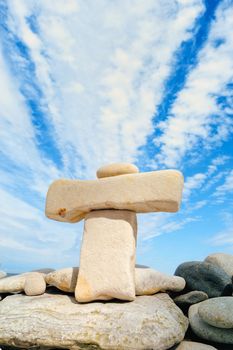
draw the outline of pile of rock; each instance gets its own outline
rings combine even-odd
[[[135,270],[136,293],[138,297],[132,302],[109,302],[95,302],[83,304],[78,303],[70,293],[74,294],[79,271],[77,267],[63,269],[46,273],[38,272],[32,272],[0,279],[0,292],[5,293],[5,297],[0,304],[0,344],[10,345],[27,348],[33,346],[54,347],[73,349],[81,347],[89,349],[94,349],[99,347],[103,349],[168,349],[183,339],[188,326],[188,320],[179,309],[165,291],[179,292],[185,287],[184,278],[166,275],[152,269],[138,266]],[[26,285],[30,286],[30,290],[38,291],[42,280],[48,284],[46,293],[39,296],[28,296],[21,293],[26,291]],[[50,286],[55,286],[58,290],[50,292]],[[20,293],[9,297],[8,293]],[[161,291],[165,293],[154,294]],[[59,293],[59,290],[65,293]]]
[[[189,317],[190,325],[195,334],[201,338],[209,341],[226,344],[233,344],[233,296],[223,297],[213,298],[199,303],[191,306],[189,310]]]
[[[222,348],[220,344],[233,344],[233,300],[232,293],[233,289],[232,285],[233,267],[233,255],[221,253],[217,253],[208,256],[203,262],[199,261],[186,262],[180,265],[175,271],[175,275],[182,277],[186,280],[186,285],[184,290],[177,295],[173,295],[174,302],[182,309],[184,313],[188,313],[189,320],[191,329],[197,337],[206,341],[214,342],[218,343],[218,349]]]
[[[228,254],[214,254],[207,257],[204,262],[196,261],[186,262],[180,265],[175,271],[175,275],[183,277],[186,281],[186,291],[201,291],[205,293],[210,297],[217,297],[225,295],[232,295],[232,285],[233,265],[232,261],[232,270],[229,274],[226,270],[223,265],[221,266],[216,262],[223,261],[224,257],[228,264],[228,259],[232,259],[232,256]]]
[[[124,163],[118,163],[105,166],[97,170],[97,180],[86,181],[74,180],[56,180],[49,188],[46,201],[46,215],[51,219],[66,222],[77,222],[84,219],[84,230],[80,256],[79,272],[75,289],[75,299],[79,302],[88,302],[98,300],[110,300],[114,298],[130,301],[134,300],[136,295],[135,282],[135,263],[137,232],[137,213],[162,212],[175,212],[179,210],[182,195],[183,183],[183,177],[180,172],[173,170],[167,170],[139,173],[139,169],[135,165]]]
[[[79,271],[79,267],[73,267],[71,268],[66,268],[58,270],[53,270],[47,273],[37,272],[29,272],[18,275],[7,277],[0,279],[0,294],[20,293],[24,292],[27,296],[35,296],[45,294],[46,287],[54,286],[61,291],[74,294],[78,278]],[[141,267],[138,265],[135,269],[135,278],[136,294],[137,296],[144,295],[152,295],[156,293],[169,291],[178,292],[184,289],[185,285],[185,281],[182,277],[166,275],[150,268]]]
[[[82,243],[79,268],[70,268],[45,274],[41,272],[28,273],[0,280],[0,292],[25,292],[26,296],[21,294],[7,297],[0,302],[0,343],[23,347],[38,346],[77,349],[83,348],[96,349],[167,349],[183,340],[189,322],[167,293],[156,293],[160,291],[181,291],[186,284],[182,277],[164,275],[154,270],[135,267],[135,259],[137,232],[137,222],[136,213],[158,212],[176,212],[180,207],[183,185],[183,176],[179,171],[169,170],[141,173],[134,165],[122,163],[100,168],[97,172],[97,180],[88,181],[70,180],[57,180],[49,188],[46,203],[46,215],[51,219],[72,223],[84,219],[84,233]],[[54,286],[67,293],[73,293],[75,297],[68,295],[45,293],[46,283]],[[119,301],[108,301],[117,298]]]
[[[178,346],[171,349],[180,350],[231,349],[220,344],[233,344],[233,297],[220,295],[230,291],[229,285],[231,270],[226,270],[224,259],[227,265],[232,260],[233,256],[225,254],[215,254],[206,258],[205,262],[196,262],[196,276],[191,270],[185,287],[185,279],[180,276],[168,276],[153,269],[140,266],[135,267],[136,300],[130,302],[116,301],[95,302],[83,304],[78,303],[73,296],[77,282],[79,271],[78,267],[32,272],[0,279],[0,292],[5,297],[0,303],[0,344],[10,345],[27,348],[37,345],[42,347],[76,349],[82,348],[93,349],[169,349],[175,344],[181,342]],[[24,295],[26,281],[28,281],[31,290],[35,291],[42,278],[47,287],[46,293],[39,296],[28,296]],[[190,326],[195,335],[188,333],[188,340],[183,341],[188,325],[188,320],[179,308],[188,313]],[[181,264],[175,272],[184,271],[184,266],[195,266],[194,262]],[[228,277],[220,288],[219,283],[220,270],[223,277],[226,272]],[[216,347],[201,343],[206,342],[216,343]],[[206,273],[204,273],[203,263],[205,267],[208,263]],[[10,297],[8,293],[19,293]],[[219,295],[213,298],[213,291]],[[200,290],[195,290],[198,282]],[[202,273],[198,274],[201,265]],[[220,269],[216,275],[216,268]],[[218,261],[222,262],[221,268]]]
[[[132,164],[119,163],[100,168],[97,172],[97,180],[88,181],[70,180],[58,180],[51,185],[48,192],[46,204],[46,215],[51,219],[72,223],[84,219],[84,230],[80,258],[80,266],[61,269],[56,271],[51,269],[33,271],[10,277],[5,277],[4,273],[0,273],[0,293],[2,297],[0,304],[0,345],[28,348],[103,349],[142,349],[164,350],[169,349],[190,350],[194,349],[213,350],[215,347],[195,342],[183,341],[189,322],[194,333],[201,339],[229,344],[233,344],[233,309],[232,296],[233,257],[222,254],[211,255],[203,262],[186,262],[178,267],[174,276],[169,276],[150,268],[135,265],[135,257],[137,233],[137,220],[136,213],[143,213],[160,211],[175,212],[179,209],[182,194],[183,180],[181,173],[171,170],[142,173]],[[183,312],[188,313],[189,319],[185,316]]]

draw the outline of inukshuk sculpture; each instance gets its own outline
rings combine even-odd
[[[181,200],[183,184],[183,177],[180,172],[173,170],[166,170],[140,173],[137,167],[131,164],[123,163],[117,163],[100,168],[97,172],[98,180],[67,180],[63,179],[55,181],[50,187],[48,191],[46,205],[46,214],[49,218],[60,221],[74,223],[84,219],[84,231],[81,250],[79,273],[75,293],[75,297],[78,302],[85,302],[97,300],[108,300],[114,298],[131,301],[135,299],[135,261],[137,226],[136,213],[163,212],[178,212]]]

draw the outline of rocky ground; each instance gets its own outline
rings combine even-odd
[[[0,328],[0,349],[28,348],[39,349],[114,349],[195,350],[210,349],[228,350],[233,349],[233,302],[232,291],[233,255],[219,253],[211,255],[202,262],[186,262],[177,267],[174,276],[168,276],[152,269],[140,267],[135,268],[136,299],[130,302],[117,300],[103,301],[98,301],[90,303],[78,303],[74,297],[74,290],[78,275],[78,268],[68,268],[56,271],[44,270],[9,277],[0,271]]]

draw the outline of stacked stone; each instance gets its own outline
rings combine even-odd
[[[75,292],[75,297],[78,302],[88,302],[96,300],[109,300],[114,298],[131,301],[135,299],[136,294],[135,281],[135,261],[137,230],[137,224],[136,213],[143,213],[160,211],[169,212],[176,212],[179,208],[182,194],[183,182],[183,177],[180,172],[172,170],[159,171],[140,173],[137,167],[131,164],[123,163],[117,163],[100,168],[97,172],[97,180],[88,181],[72,180],[58,180],[51,185],[48,192],[46,204],[46,215],[51,219],[68,222],[76,222],[84,219],[84,231],[81,249],[79,270]]]
[[[185,313],[188,312],[189,320],[191,328],[195,335],[204,340],[221,344],[233,344],[233,298],[232,294],[233,256],[229,254],[219,253],[208,255],[204,261],[194,262],[186,262],[180,265],[175,271],[175,275],[182,277],[186,280],[186,286],[182,294],[174,297],[174,301]]]
[[[44,294],[46,286],[53,286],[64,292],[70,293],[74,293],[76,288],[79,271],[79,267],[71,267],[57,270],[51,270],[47,273],[35,272],[29,272],[13,276],[11,276],[0,279],[0,293],[4,294],[19,293],[25,292],[26,295],[34,296]],[[178,292],[183,290],[185,286],[185,281],[183,278],[176,276],[170,276],[150,268],[139,267],[136,267],[134,272],[135,276],[135,293],[137,296],[142,295],[152,295],[159,292],[163,292],[167,291]]]
[[[137,224],[136,213],[143,213],[160,211],[175,212],[179,209],[183,185],[183,178],[181,173],[172,170],[140,173],[134,165],[122,163],[100,168],[97,172],[97,180],[90,181],[68,180],[58,180],[49,187],[46,204],[46,215],[50,218],[61,221],[73,223],[84,219],[84,230],[80,258],[80,267],[67,268],[44,274],[38,271],[0,279],[0,292],[6,293],[25,292],[26,296],[22,294],[7,296],[0,302],[0,344],[7,345],[17,344],[22,347],[35,346],[46,346],[72,349],[79,348],[126,349],[144,349],[165,350],[182,341],[188,326],[188,320],[167,293],[157,293],[169,291],[178,292],[184,288],[185,282],[183,278],[178,276],[168,276],[150,268],[135,267],[135,257],[137,233]],[[74,293],[75,297],[58,293],[45,292],[46,283],[56,287],[64,292]],[[131,302],[96,302],[81,304],[80,303],[99,300],[109,300],[116,298]]]
[[[213,298],[199,303],[191,306],[189,310],[189,319],[191,327],[195,334],[201,338],[209,341],[226,344],[233,344],[233,299],[232,295],[227,297],[223,297]]]

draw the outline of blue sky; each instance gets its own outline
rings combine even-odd
[[[49,220],[44,216],[45,197],[49,185],[54,179],[63,178],[94,179],[96,170],[103,164],[122,161],[135,163],[142,172],[160,169],[180,169],[186,178],[181,209],[177,214],[155,213],[138,215],[137,262],[151,266],[161,271],[173,273],[179,263],[189,260],[201,260],[210,253],[217,252],[233,253],[233,91],[233,1],[169,0],[119,0],[115,1],[99,0],[57,0],[55,7],[53,2],[45,0],[0,0],[0,194],[1,198],[0,255],[0,268],[10,272],[18,272],[43,267],[55,267],[78,266],[83,223],[65,224]]]

